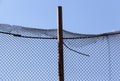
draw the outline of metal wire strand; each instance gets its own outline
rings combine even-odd
[[[90,57],[90,55],[79,52],[73,49],[68,46],[63,42],[63,45],[70,50],[77,53],[85,56]]]

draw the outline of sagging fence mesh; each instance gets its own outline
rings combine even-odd
[[[1,24],[0,27],[0,81],[58,81],[58,47],[57,34],[57,30],[55,29],[48,30],[40,29],[27,28],[3,24]],[[63,36],[64,44],[63,42],[64,50],[64,73],[65,81],[120,81],[120,32],[115,32],[102,34],[94,35],[79,34],[73,33],[67,31],[63,31]]]

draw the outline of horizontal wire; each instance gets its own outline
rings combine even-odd
[[[120,32],[112,32],[110,33],[106,33],[93,35],[93,34],[81,36],[77,36],[75,35],[72,37],[63,37],[63,39],[82,39],[95,38],[102,37],[106,36],[104,37],[109,36],[116,35],[120,35]],[[0,33],[7,34],[19,37],[27,38],[31,38],[42,39],[57,39],[57,36],[52,36],[48,34],[46,34],[44,35],[50,36],[52,37],[39,37],[29,36],[25,36],[24,34],[24,36],[20,34],[16,34],[8,32],[1,32],[0,30]]]

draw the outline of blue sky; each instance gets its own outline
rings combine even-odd
[[[0,0],[0,23],[2,23],[18,25],[29,27],[32,27],[46,29],[57,28],[57,6],[62,4],[63,8],[64,29],[72,32],[85,33],[100,33],[107,32],[116,31],[120,29],[120,10],[119,12],[120,4],[119,6],[120,0]]]

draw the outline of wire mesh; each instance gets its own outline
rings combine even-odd
[[[81,52],[81,56],[80,54],[73,51],[69,49],[65,46],[64,47],[64,57],[65,75],[65,81],[98,81],[119,81],[120,71],[120,54],[119,56],[120,52],[120,36],[118,35],[107,35],[105,36],[85,38],[70,39],[66,39],[64,42],[70,47],[68,48],[74,49],[79,52]],[[82,53],[85,54],[89,55],[89,57],[82,55]]]
[[[55,29],[48,30],[42,29],[25,28],[25,27],[10,25],[2,24],[0,26],[0,81],[58,81],[58,49],[57,34],[57,30]],[[120,51],[120,32],[104,33],[106,34],[91,35],[72,33],[64,30],[63,32],[64,60],[64,77],[65,81],[120,81]]]
[[[0,81],[57,81],[58,79],[58,63],[57,44],[56,40],[46,39],[40,39],[26,38],[11,36],[13,35],[0,34],[0,76],[1,80]]]

